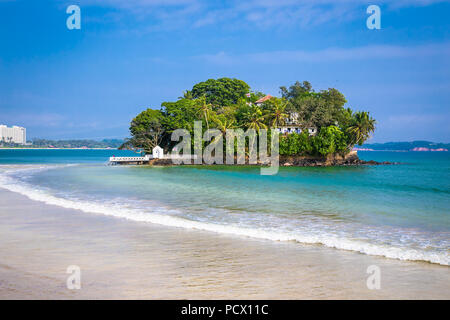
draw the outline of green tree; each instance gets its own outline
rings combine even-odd
[[[261,109],[257,106],[251,106],[248,110],[244,115],[244,125],[245,127],[251,129],[255,129],[258,133],[260,129],[267,129],[267,125],[265,123],[265,117]]]
[[[340,153],[347,153],[348,149],[347,150],[346,138],[345,134],[336,126],[330,126],[326,127],[322,127],[318,135],[312,138],[313,143],[314,151],[317,155],[325,156],[329,154]]]
[[[280,91],[282,95],[282,97],[288,99],[288,100],[293,99],[307,95],[313,92],[312,87],[312,86],[308,81],[304,81],[301,83],[297,80],[294,85],[290,86],[288,90],[285,86],[280,86]]]
[[[212,109],[212,105],[209,103],[207,103],[206,99],[204,96],[195,100],[196,102],[196,107],[197,105],[199,115],[204,119],[206,123],[207,129],[209,129],[209,118],[210,118],[212,113],[213,113]]]
[[[295,107],[296,112],[298,112],[299,116],[299,120],[302,124],[304,128],[312,127],[316,127],[319,129],[322,127],[328,126],[334,123],[332,115],[327,105],[325,100],[317,96],[306,96],[304,97],[299,97],[291,100],[291,102]]]
[[[279,127],[279,126],[284,124],[286,119],[288,118],[288,114],[286,112],[287,102],[286,100],[282,98],[277,98],[276,97],[269,99],[265,104],[268,108],[268,117],[270,121],[271,126],[274,127]]]
[[[225,106],[235,104],[237,103],[239,99],[244,98],[247,93],[249,93],[250,89],[249,85],[243,81],[238,79],[224,78],[218,79],[210,79],[206,81],[198,83],[192,87],[192,98],[199,98],[205,95],[206,103],[213,105],[215,109],[221,106]]]
[[[282,95],[288,102],[287,111],[299,113],[299,117],[304,127],[313,126],[319,128],[333,125],[346,126],[348,118],[346,110],[344,106],[346,102],[345,96],[335,88],[331,88],[318,92],[314,92],[310,83],[306,81],[302,83],[298,82],[286,89],[286,87],[280,87]]]
[[[132,137],[126,140],[119,149],[141,149],[146,152],[150,152],[155,146],[159,145],[163,138],[165,131],[163,124],[164,115],[160,110],[148,109],[142,112],[131,121],[130,130]]]
[[[303,132],[299,134],[295,133],[292,133],[285,136],[281,136],[280,139],[279,149],[280,155],[305,155],[312,154],[313,152],[312,137],[310,137],[307,131],[303,131]]]
[[[220,130],[224,137],[226,136],[226,132],[228,129],[232,129],[236,128],[235,123],[235,119],[227,117],[223,114],[219,114],[221,115],[216,115],[212,117],[212,120],[216,128]]]
[[[335,88],[330,88],[327,90],[322,90],[319,94],[320,98],[324,100],[331,118],[334,123],[332,124],[337,124],[341,125],[341,123],[345,123],[346,111],[344,107],[347,101],[344,95]]]
[[[370,116],[369,112],[361,111],[355,112],[352,116],[351,123],[346,130],[348,137],[349,147],[352,147],[357,144],[362,145],[371,135],[374,132],[375,128],[376,121]]]
[[[164,117],[162,122],[168,134],[164,136],[161,146],[165,149],[169,149],[178,142],[171,141],[170,137],[172,132],[177,129],[187,129],[192,137],[194,133],[194,122],[200,119],[199,116],[198,101],[186,99],[180,99],[175,102],[166,102],[162,103],[162,108]],[[192,144],[194,141],[192,138]]]
[[[177,99],[190,99],[190,100],[194,99],[192,93],[192,91],[188,90],[184,91],[183,92],[183,96],[182,96]]]
[[[175,102],[166,102],[162,103],[162,108],[164,117],[162,122],[168,133],[172,133],[175,129],[187,129],[193,135],[193,129],[194,121],[199,120],[197,102],[193,100],[185,99],[181,99]]]

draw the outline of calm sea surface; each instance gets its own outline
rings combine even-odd
[[[396,165],[317,168],[281,168],[276,176],[261,176],[257,167],[217,166],[150,167],[122,166],[106,166],[109,156],[133,155],[131,152],[112,150],[0,150],[0,187],[26,195],[32,199],[64,207],[138,221],[279,241],[292,241],[315,244],[402,260],[418,260],[445,265],[450,263],[450,152],[359,152],[359,157],[366,160],[393,161],[401,163]]]

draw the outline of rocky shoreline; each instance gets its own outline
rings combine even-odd
[[[329,155],[328,157],[324,158],[305,156],[280,156],[279,161],[279,166],[282,167],[320,167],[343,166],[375,165],[391,165],[396,163],[386,161],[382,162],[378,162],[373,160],[367,161],[359,159],[356,151],[353,151],[348,154],[344,156],[338,155]],[[170,166],[175,165],[171,159],[154,159],[150,160],[148,164],[154,166]],[[258,166],[266,164],[258,162]],[[248,159],[247,159],[245,165],[248,165]],[[225,160],[223,165],[226,165]]]
[[[288,166],[311,167],[318,167],[341,166],[347,166],[370,165],[388,165],[395,164],[387,161],[382,162],[378,162],[373,160],[367,161],[359,159],[359,158],[356,152],[351,152],[345,156],[337,155],[331,155],[325,158],[309,157],[304,156],[300,157],[280,157],[280,166]]]

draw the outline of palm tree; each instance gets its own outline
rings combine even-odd
[[[352,116],[351,124],[346,130],[349,135],[352,146],[357,145],[355,144],[361,145],[369,138],[374,131],[376,122],[373,118],[371,118],[368,112],[355,112]]]
[[[258,133],[260,129],[267,129],[267,125],[264,123],[265,119],[265,117],[262,112],[260,108],[256,106],[252,106],[244,115],[245,122],[244,123],[245,126],[250,129],[255,129]]]
[[[223,115],[211,114],[211,119],[215,126],[221,133],[223,138],[227,137],[226,136],[226,132],[228,129],[232,129],[236,128],[235,123],[235,119],[233,118],[228,118]],[[215,137],[213,141],[211,142],[212,146],[220,141],[220,137]]]
[[[271,118],[272,124],[271,122],[272,127],[277,127],[280,125],[284,124],[286,119],[290,116],[286,113],[285,112],[288,102],[284,99],[273,98],[269,100],[272,104],[269,115],[270,120]]]
[[[206,121],[207,129],[209,129],[209,123],[208,119],[209,119],[212,112],[212,105],[207,103],[206,102],[206,96],[205,98],[204,96],[198,99],[197,98],[198,103],[197,105],[199,113],[202,117]]]
[[[193,98],[192,91],[188,90],[184,91],[183,92],[183,96],[177,98],[180,99],[187,99],[192,100]]]
[[[219,129],[223,135],[224,136],[226,135],[226,131],[229,129],[233,129],[236,127],[235,124],[235,119],[231,119],[224,116],[218,115],[220,116],[213,116],[212,119],[218,130]]]

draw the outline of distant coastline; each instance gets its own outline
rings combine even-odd
[[[403,152],[448,152],[450,149],[450,143],[438,143],[427,141],[411,141],[409,142],[390,142],[382,143],[364,144],[360,146],[355,147],[354,150],[359,151],[380,151]]]
[[[402,150],[382,149],[376,149],[378,150],[367,148],[355,148],[352,150],[356,151],[371,152],[447,152],[450,150],[446,149],[428,149],[424,148],[421,150],[413,150],[415,149],[409,150]]]
[[[34,138],[27,142],[27,144],[4,143],[0,143],[0,148],[27,149],[91,149],[116,149],[123,144],[124,141],[121,139],[105,139],[101,140],[83,139],[54,140],[51,140]]]

